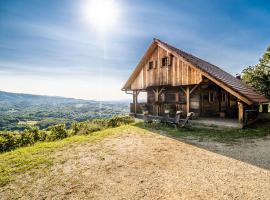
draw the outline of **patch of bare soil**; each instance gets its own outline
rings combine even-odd
[[[15,199],[19,198],[26,199],[141,199],[269,199],[270,195],[270,171],[262,168],[191,145],[163,136],[156,134],[139,134],[131,128],[120,136],[114,136],[95,144],[91,143],[74,145],[56,153],[57,162],[49,169],[33,173],[29,173],[19,178],[3,188],[0,199]]]

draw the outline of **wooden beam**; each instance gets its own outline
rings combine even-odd
[[[166,89],[163,87],[159,90],[158,95],[161,94],[162,91]]]
[[[244,121],[244,106],[242,102],[240,101],[237,102],[238,106],[238,119],[240,123],[243,123]]]
[[[158,88],[156,89],[152,89],[155,95],[155,99],[154,110],[156,112],[152,114],[158,115],[158,105],[155,103],[158,102],[159,93]]]
[[[137,91],[133,91],[133,109],[135,115],[136,113],[136,106],[135,93]]]
[[[222,94],[220,87],[218,90],[218,100],[219,112],[221,112],[221,108]]]
[[[200,83],[196,85],[190,90],[190,94],[194,93],[192,92],[196,90],[196,89],[200,84]]]
[[[180,89],[186,94],[187,93],[185,89],[181,86],[180,85]]]
[[[186,92],[186,96],[187,100],[186,98],[187,103],[187,107],[186,109],[187,111],[187,115],[189,113],[190,109],[190,89],[188,85],[187,87]]]
[[[134,94],[135,95],[134,98],[135,105],[134,110],[135,114],[137,114],[137,91],[135,89]]]
[[[230,93],[227,92],[226,95],[226,108],[227,114],[230,110]]]

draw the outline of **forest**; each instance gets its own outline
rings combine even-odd
[[[55,97],[36,95],[1,92],[0,90],[0,130],[17,131],[22,131],[34,125],[40,129],[44,129],[57,124],[65,124],[65,126],[69,128],[73,122],[81,122],[97,118],[109,118],[116,115],[128,114],[128,101],[111,101],[113,102],[106,101],[102,102],[89,100],[82,100],[69,98]]]

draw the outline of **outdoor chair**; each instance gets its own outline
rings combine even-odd
[[[168,124],[170,123],[170,112],[166,110],[164,113],[164,117],[162,121],[163,123]]]
[[[185,118],[181,124],[179,124],[181,128],[188,128],[192,127],[191,122],[190,124],[190,119],[193,117],[194,113],[195,112],[190,112],[186,115],[188,116]]]
[[[150,128],[149,127],[157,129],[159,129],[160,120],[154,119],[154,120],[150,118],[148,112],[146,112],[148,111],[144,112],[143,121],[144,119],[144,127]]]
[[[172,120],[168,119],[167,122],[168,124],[173,125],[176,127],[181,123],[181,114],[184,112],[182,111],[177,111],[175,115],[175,118]]]

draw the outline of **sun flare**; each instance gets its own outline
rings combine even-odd
[[[101,30],[105,30],[110,29],[115,26],[118,20],[119,14],[119,9],[117,5],[114,0],[87,0],[84,6],[84,14],[88,22],[95,28],[97,28]]]

